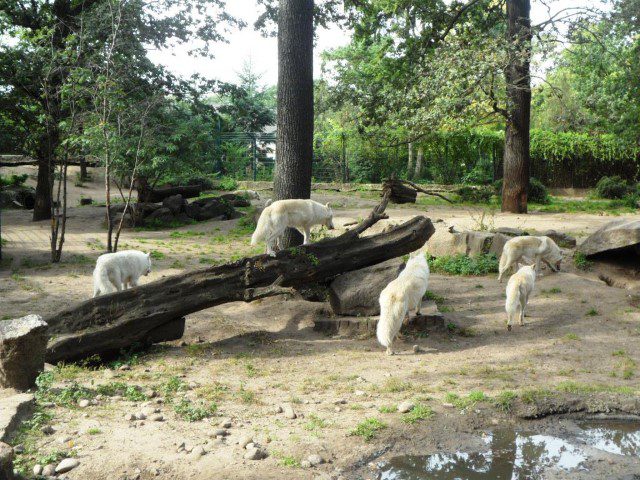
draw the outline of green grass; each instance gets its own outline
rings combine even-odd
[[[511,411],[513,404],[517,397],[517,393],[510,391],[503,391],[494,398],[494,405],[499,409],[507,413]]]
[[[585,315],[588,316],[598,316],[599,314],[599,313],[595,308],[591,308],[591,309],[587,311]]]
[[[195,422],[213,416],[217,410],[217,404],[213,403],[206,404],[200,403],[196,404],[184,398],[177,402],[174,402],[173,407],[174,411],[184,420],[191,422]]]
[[[328,427],[328,422],[314,414],[310,414],[308,417],[308,420],[303,427],[305,430],[315,432],[318,430]]]
[[[142,391],[141,387],[134,385],[128,385],[122,382],[112,382],[110,383],[96,386],[96,393],[108,396],[112,396],[119,395],[130,401],[139,402],[148,400],[147,396]]]
[[[396,413],[398,408],[397,405],[385,405],[387,406],[383,406],[379,407],[378,411],[381,413],[389,414],[390,413]]]
[[[586,255],[581,252],[575,252],[573,257],[574,265],[579,269],[585,271],[590,270],[593,264],[594,263],[587,259]]]
[[[356,426],[357,427],[348,434],[351,436],[359,436],[363,438],[367,442],[371,440],[376,437],[377,433],[381,430],[388,428],[386,424],[375,418],[367,418]]]
[[[98,428],[93,427],[95,428],[91,428],[86,432],[90,435],[97,435],[102,433],[102,431]]]
[[[437,304],[436,305],[440,306],[445,303],[446,299],[442,296],[428,290],[424,293],[423,299],[426,300],[435,301],[433,302]]]
[[[565,339],[569,341],[580,341],[581,339],[577,334],[573,333],[569,333],[565,335],[564,338]]]
[[[553,288],[547,290],[543,289],[541,292],[541,293],[546,294],[557,294],[561,293],[561,289],[557,287],[553,287]]]
[[[299,468],[301,465],[299,460],[292,456],[284,456],[282,457],[281,458],[281,462],[282,466],[292,468]]]
[[[185,231],[174,231],[169,234],[170,238],[190,238],[195,237],[207,235],[206,234],[205,232],[201,232],[189,230]]]
[[[456,394],[451,392],[446,394],[444,399],[446,403],[451,403],[457,408],[462,410],[478,403],[488,401],[490,398],[480,391],[472,391],[465,397],[461,397]]]
[[[417,404],[411,411],[407,413],[402,416],[402,422],[408,424],[413,424],[419,421],[428,419],[433,417],[434,413],[432,409],[428,406],[421,404]]]
[[[430,258],[429,261],[430,268],[433,273],[442,273],[451,275],[472,276],[476,276],[485,275],[498,272],[498,258],[493,254],[482,254],[477,256],[471,257],[461,254],[450,256],[443,256],[436,258]]]
[[[156,250],[152,250],[150,253],[150,257],[155,260],[159,260],[164,259],[166,255],[162,252]]]

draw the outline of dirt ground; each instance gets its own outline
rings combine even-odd
[[[429,291],[443,297],[439,307],[446,320],[460,327],[453,331],[406,337],[398,356],[388,357],[373,337],[332,337],[312,330],[314,319],[328,315],[325,304],[278,297],[247,304],[233,303],[189,315],[185,338],[129,360],[130,370],[62,367],[55,371],[59,387],[75,382],[90,388],[113,381],[156,390],[164,403],[104,397],[85,408],[49,406],[55,434],[31,439],[38,455],[72,450],[81,464],[66,475],[69,479],[278,478],[376,478],[369,464],[397,454],[442,452],[468,444],[475,433],[499,424],[512,424],[518,420],[496,399],[505,398],[505,391],[516,393],[518,403],[537,395],[618,393],[636,395],[640,389],[636,365],[640,357],[640,311],[634,291],[608,286],[593,273],[574,268],[569,250],[561,272],[540,277],[529,305],[526,325],[505,331],[504,288],[493,275],[474,277],[431,276]],[[104,247],[103,207],[77,207],[81,194],[102,202],[100,177],[82,187],[72,187],[64,262],[48,265],[48,222],[31,223],[29,211],[2,211],[3,263],[0,273],[0,311],[3,319],[34,313],[46,316],[92,295],[91,269]],[[206,222],[165,231],[125,231],[121,246],[154,252],[153,271],[142,283],[257,251],[248,245],[249,238],[233,234],[238,221]],[[493,225],[542,231],[553,229],[583,238],[613,218],[605,215],[536,213],[515,215],[497,213],[484,219]],[[478,228],[481,211],[462,207],[414,205],[388,208],[389,219],[376,226],[376,230],[419,214],[442,220],[436,227]],[[377,201],[372,195],[330,193],[313,196],[334,205],[336,228],[365,216]],[[173,380],[184,386],[177,394],[194,401],[215,402],[218,410],[213,417],[189,423],[174,411],[162,386]],[[245,460],[238,441],[248,434],[270,454],[265,460]],[[412,423],[391,407],[408,400],[434,413]],[[372,417],[383,423],[368,441],[352,433],[361,422]],[[124,415],[158,408],[164,421],[129,421]],[[311,454],[319,454],[327,462],[304,469],[300,463]],[[298,416],[293,420],[274,410],[281,404],[290,404]],[[215,435],[221,420],[230,419],[229,435],[221,439]],[[202,446],[206,455],[177,451],[183,442],[187,448]],[[628,472],[628,463],[621,461],[618,473]],[[414,355],[412,345],[420,345],[422,352]],[[476,400],[462,404],[472,391]]]

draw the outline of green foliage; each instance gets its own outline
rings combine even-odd
[[[0,175],[0,187],[9,186],[20,186],[24,184],[28,178],[28,174],[17,175],[13,174],[11,176],[7,177]]]
[[[466,275],[478,276],[498,272],[498,260],[495,254],[483,254],[473,257],[469,257],[463,254],[458,254],[452,256],[430,257],[429,262],[430,269],[434,273],[444,273],[452,275]]]
[[[173,402],[173,409],[181,418],[189,422],[195,422],[213,416],[217,410],[217,405],[213,402],[207,405],[201,403],[197,404],[183,398],[176,402]]]
[[[215,182],[214,187],[216,190],[229,191],[233,191],[238,189],[238,183],[235,179],[227,177],[222,177]]]
[[[511,391],[503,391],[494,398],[494,404],[501,410],[506,413],[510,412],[512,408],[514,402],[517,398],[517,394]]]
[[[375,418],[367,418],[356,426],[357,427],[348,434],[354,436],[360,436],[367,442],[373,439],[377,434],[381,430],[387,428],[386,424]]]
[[[546,204],[550,203],[550,198],[546,187],[540,181],[531,176],[529,184],[528,199],[531,202],[539,204]]]
[[[585,254],[581,252],[575,252],[573,258],[574,264],[578,269],[586,271],[592,267],[593,263],[592,261],[588,260]]]
[[[402,416],[402,422],[408,424],[413,424],[419,421],[428,419],[433,417],[434,413],[432,409],[428,406],[421,404],[417,404],[411,411],[407,413]]]
[[[107,396],[112,396],[119,395],[130,401],[139,402],[148,400],[147,396],[143,393],[141,387],[134,385],[128,385],[122,382],[113,382],[105,384],[99,385],[95,388],[97,393]]]
[[[492,187],[476,187],[464,186],[459,188],[456,192],[462,202],[471,203],[489,203],[494,193]]]
[[[615,175],[610,177],[605,176],[600,179],[597,184],[595,190],[596,195],[600,198],[611,199],[621,199],[630,194],[632,190],[627,181],[619,176]]]

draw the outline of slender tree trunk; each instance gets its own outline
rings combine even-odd
[[[419,146],[417,152],[415,170],[413,178],[417,181],[419,179],[422,172],[423,164],[424,151],[423,146]]]
[[[313,101],[313,0],[280,0],[278,16],[278,82],[277,105],[277,162],[274,183],[274,199],[310,198],[312,169],[314,112]],[[302,244],[302,236],[296,231],[289,229],[280,243],[281,248]]]
[[[414,166],[413,164],[414,160],[413,149],[413,143],[409,141],[408,146],[408,151],[407,172],[407,178],[410,180],[412,177],[413,170]]]
[[[509,63],[506,72],[507,94],[507,117],[503,171],[502,211],[516,213],[527,213],[527,199],[530,170],[530,117],[531,99],[530,76],[531,41],[530,6],[530,0],[507,0],[508,25],[507,40],[511,49]]]
[[[83,181],[87,181],[88,179],[88,174],[86,161],[86,157],[83,155],[81,155],[79,160],[80,162],[80,180]]]
[[[36,190],[35,195],[35,203],[33,213],[33,221],[38,221],[51,219],[52,211],[52,198],[51,194],[52,190],[52,185],[53,173],[50,167],[49,158],[45,157],[38,158],[38,173]]]

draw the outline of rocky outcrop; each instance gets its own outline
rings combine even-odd
[[[578,247],[578,251],[587,256],[589,256],[630,247],[638,248],[640,244],[640,220],[617,219],[606,224],[591,235]]]
[[[0,388],[14,388],[20,390],[26,390],[34,386],[36,377],[44,368],[44,359],[46,346],[48,338],[46,331],[48,326],[39,315],[28,315],[20,318],[0,322]]]

